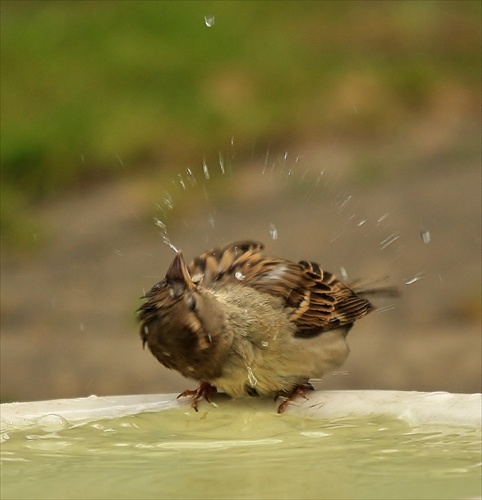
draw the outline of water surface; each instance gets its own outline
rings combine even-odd
[[[481,446],[479,429],[436,426],[411,427],[401,420],[376,418],[323,420],[268,412],[244,411],[207,407],[204,411],[170,410],[72,425],[56,415],[45,416],[29,429],[4,429],[1,453],[1,499],[40,498],[247,498],[273,499],[338,498],[472,498],[481,496]]]

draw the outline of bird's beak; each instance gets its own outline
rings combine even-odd
[[[192,280],[183,257],[182,252],[178,251],[176,255],[168,270],[166,275],[166,279],[172,286],[175,294],[178,295],[188,289],[195,289],[196,287]]]

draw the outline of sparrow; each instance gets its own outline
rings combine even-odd
[[[213,392],[220,390],[235,398],[246,396],[285,397],[277,412],[282,413],[293,399],[311,389],[309,379],[317,379],[341,366],[350,352],[345,338],[355,322],[366,315],[375,308],[363,295],[372,291],[356,291],[313,262],[305,261],[296,262],[264,255],[262,243],[248,240],[235,242],[205,252],[186,265],[182,252],[177,252],[163,280],[154,285],[144,296],[145,301],[138,311],[141,340],[161,364],[180,373],[185,377],[199,381],[199,389],[185,391],[178,396],[192,396],[191,405],[197,412],[199,401],[204,398],[209,402]]]

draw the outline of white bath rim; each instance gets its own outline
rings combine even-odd
[[[371,390],[369,391],[316,391],[308,393],[308,399],[299,398],[288,407],[285,414],[305,417],[326,419],[345,418],[377,418],[382,417],[399,419],[411,425],[440,425],[481,428],[482,414],[482,394],[456,394],[445,392],[387,391]],[[103,419],[130,416],[145,412],[156,412],[173,409],[184,412],[192,412],[188,398],[177,399],[177,394],[150,394],[148,395],[94,396],[72,399],[64,399],[30,402],[6,403],[0,405],[2,431],[24,428],[40,424],[53,426],[63,421],[74,424]],[[232,400],[225,395],[219,394],[214,397],[215,405],[202,401],[199,406],[200,417],[207,411],[221,411],[225,408],[231,411],[276,412],[277,404],[270,399],[262,398],[247,398]]]

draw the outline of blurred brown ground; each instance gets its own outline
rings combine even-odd
[[[240,163],[233,159],[234,170],[212,185],[206,181],[208,204],[200,199],[202,172],[197,166],[198,184],[185,192],[184,207],[169,226],[169,237],[190,258],[210,247],[235,239],[252,238],[263,240],[269,253],[298,260],[311,259],[339,275],[343,266],[351,278],[374,278],[390,275],[388,283],[399,285],[403,296],[380,303],[382,311],[360,321],[349,335],[351,354],[341,372],[326,377],[319,387],[327,389],[389,389],[478,393],[481,387],[480,289],[480,221],[481,193],[480,162],[472,159],[464,166],[433,154],[428,162],[426,150],[413,150],[411,168],[391,169],[389,160],[399,153],[395,147],[384,151],[386,163],[378,180],[357,180],[350,166],[358,154],[356,146],[347,149],[336,143],[288,149],[288,159],[271,152],[264,168],[264,158]],[[3,401],[44,399],[98,395],[177,392],[196,385],[161,367],[148,351],[143,352],[134,316],[142,292],[163,277],[173,253],[167,248],[152,220],[165,191],[179,192],[178,178],[166,186],[147,174],[102,185],[89,186],[39,210],[39,218],[48,227],[49,240],[33,255],[26,257],[5,251],[2,260],[1,388]],[[270,239],[270,223],[277,227],[278,239]],[[419,232],[428,230],[432,241],[424,243]],[[302,161],[295,160],[297,150],[303,153]],[[417,276],[422,278],[409,285],[403,284]],[[311,172],[303,178],[306,167]]]

